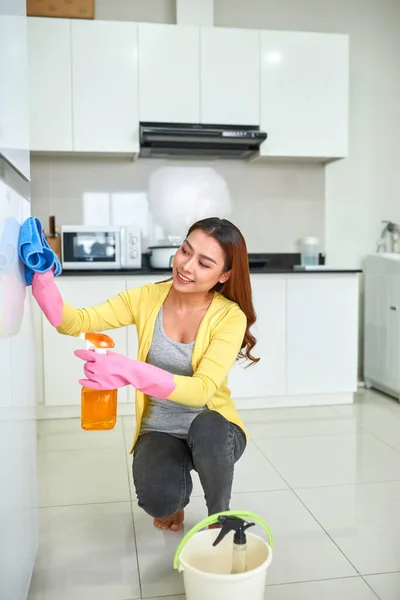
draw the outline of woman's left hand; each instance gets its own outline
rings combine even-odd
[[[80,379],[79,383],[84,387],[96,390],[111,390],[124,387],[130,383],[126,376],[129,371],[130,361],[127,357],[108,350],[106,354],[97,353],[93,350],[78,349],[74,351],[75,356],[85,361],[84,370],[86,379]]]
[[[85,361],[84,370],[86,379],[80,379],[79,383],[84,387],[97,390],[111,390],[120,388],[130,384],[145,394],[161,399],[166,399],[175,388],[174,376],[170,373],[147,363],[128,358],[120,354],[110,351],[105,354],[97,353],[93,350],[78,349],[74,351],[75,356]]]

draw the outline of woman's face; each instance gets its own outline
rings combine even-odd
[[[218,242],[212,237],[201,230],[194,230],[187,238],[180,248],[176,252],[173,262],[173,284],[175,289],[180,292],[193,293],[207,293],[218,283],[225,283],[229,278],[231,272],[224,272],[225,260],[224,252]]]

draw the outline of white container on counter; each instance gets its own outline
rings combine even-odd
[[[311,266],[318,265],[320,240],[316,237],[305,237],[300,240],[301,262],[301,266]]]
[[[149,246],[150,255],[149,259],[150,263],[150,267],[154,269],[172,269],[172,265],[173,259],[179,247],[180,246],[163,246]]]

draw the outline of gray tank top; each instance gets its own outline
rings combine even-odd
[[[195,409],[178,403],[149,396],[147,409],[141,424],[141,432],[161,432],[170,434],[180,438],[186,439],[191,423],[198,414],[202,412],[207,408]],[[170,339],[165,333],[163,325],[163,309],[162,306],[156,320],[152,342],[149,352],[147,362],[174,374],[184,376],[193,376],[193,371],[191,363],[194,341],[190,343],[180,343]]]

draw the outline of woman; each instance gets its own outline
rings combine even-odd
[[[52,274],[35,275],[32,286],[34,296],[50,321],[60,333],[76,336],[83,332],[96,332],[136,324],[139,343],[138,360],[133,360],[112,351],[104,355],[85,350],[76,350],[75,355],[84,360],[85,379],[79,380],[83,386],[95,389],[114,389],[130,384],[136,388],[136,414],[137,424],[133,447],[133,477],[139,504],[153,519],[158,528],[179,531],[184,519],[184,507],[188,504],[192,490],[191,470],[197,470],[203,488],[209,515],[229,510],[234,465],[244,452],[247,436],[242,422],[231,399],[227,383],[227,375],[239,355],[253,363],[259,361],[250,354],[256,342],[249,330],[255,321],[245,240],[236,226],[226,220],[211,218],[196,222],[190,229],[184,242],[174,257],[172,278],[166,282],[148,285],[127,291],[97,307],[76,310],[64,303],[54,283]]]

